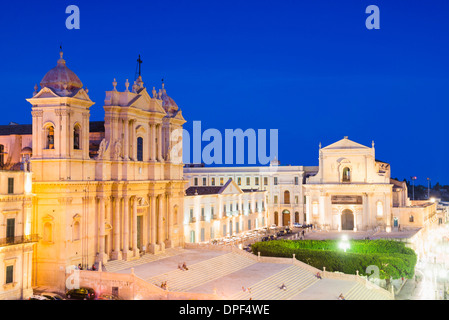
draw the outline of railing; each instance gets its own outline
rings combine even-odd
[[[39,238],[38,234],[31,234],[33,235],[29,235],[25,236],[26,235],[12,237],[8,237],[0,239],[0,246],[7,246],[20,244],[25,243],[39,242]]]

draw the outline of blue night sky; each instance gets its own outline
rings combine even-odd
[[[31,123],[31,106],[24,100],[32,96],[33,88],[56,63],[61,42],[67,66],[79,76],[95,104],[91,109],[91,120],[103,120],[103,103],[106,90],[111,90],[113,78],[117,78],[118,90],[123,91],[126,79],[133,83],[138,53],[143,57],[142,74],[145,85],[150,91],[154,85],[158,90],[164,77],[167,92],[179,105],[187,122],[184,127],[190,131],[193,121],[202,121],[202,128],[231,129],[279,129],[279,157],[281,164],[304,165],[318,165],[318,142],[325,146],[347,136],[352,140],[368,146],[375,140],[376,158],[392,164],[392,176],[400,179],[418,176],[417,184],[427,185],[426,176],[443,184],[449,184],[447,165],[449,143],[447,130],[449,98],[449,1],[355,1],[351,0],[277,1],[187,1],[58,1],[31,1],[23,5],[13,1],[3,2],[0,11],[0,37],[2,41],[0,59],[3,112],[0,124],[16,123]],[[72,3],[80,7],[80,30],[69,30],[65,27],[66,7]],[[380,7],[380,30],[367,30],[365,8],[372,3]]]

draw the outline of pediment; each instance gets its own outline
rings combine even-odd
[[[231,179],[229,179],[225,185],[220,189],[219,193],[222,194],[240,194],[244,192],[239,188],[239,187],[235,181]]]
[[[130,102],[128,106],[134,107],[140,109],[144,111],[156,112],[164,114],[167,114],[162,106],[162,101],[155,99],[151,98],[146,89],[147,88],[142,88],[138,93],[138,95],[131,101]]]
[[[40,98],[52,98],[56,97],[58,98],[61,97],[54,92],[54,91],[47,87],[43,87],[34,97],[33,95],[33,99]]]
[[[361,144],[355,142],[345,137],[345,138],[338,141],[330,145],[323,148],[321,148],[325,150],[334,149],[370,149],[370,148]]]

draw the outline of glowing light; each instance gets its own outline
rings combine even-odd
[[[350,246],[347,236],[344,235],[342,238],[342,240],[339,244],[339,248],[345,251],[344,252],[346,252],[346,250],[350,248]]]

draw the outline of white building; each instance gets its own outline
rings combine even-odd
[[[266,199],[268,214],[268,225],[275,224],[279,226],[291,225],[296,222],[302,223],[306,222],[304,214],[304,209],[303,183],[306,177],[317,172],[319,167],[291,166],[281,166],[277,160],[273,160],[269,166],[239,167],[206,167],[199,165],[186,165],[184,168],[184,179],[188,180],[188,186],[222,186],[230,179],[236,182],[237,186],[243,189],[254,189],[267,191],[266,195]]]
[[[224,185],[220,186],[192,186],[187,188],[184,200],[184,235],[186,243],[206,242],[211,240],[225,237],[238,235],[244,232],[251,231],[266,226],[267,220],[267,213],[265,200],[267,192],[253,189],[241,189],[232,179],[228,179]]]

